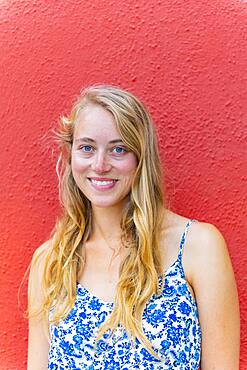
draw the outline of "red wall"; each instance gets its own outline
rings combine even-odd
[[[59,211],[52,138],[49,130],[56,125],[59,115],[68,111],[74,98],[83,86],[97,82],[114,83],[130,90],[141,98],[150,109],[159,132],[162,158],[166,171],[171,204],[174,210],[182,214],[215,224],[225,236],[231,254],[239,289],[242,319],[242,350],[241,369],[247,369],[246,284],[246,242],[247,238],[246,207],[247,154],[246,149],[247,130],[246,121],[246,89],[244,85],[247,64],[246,51],[246,37],[247,5],[245,0],[183,1],[137,0],[86,0],[82,1],[72,0],[59,1],[55,0],[1,0],[0,4],[1,106],[0,164],[1,172],[0,181],[1,269],[0,282],[1,286],[0,315],[1,330],[0,343],[0,370],[24,370],[26,365],[27,325],[22,318],[17,299],[17,291],[34,249],[48,237]],[[25,295],[22,291],[21,300],[25,304]]]

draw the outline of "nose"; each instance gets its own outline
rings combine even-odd
[[[101,152],[97,152],[94,157],[91,166],[92,170],[96,173],[103,173],[107,172],[111,169],[111,165],[109,161],[109,159],[105,153]]]

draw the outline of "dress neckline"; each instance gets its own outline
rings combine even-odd
[[[196,301],[189,289],[186,279],[182,263],[182,255],[185,241],[188,230],[192,222],[197,221],[193,219],[189,219],[189,221],[187,222],[180,241],[178,254],[176,260],[164,271],[162,276],[160,274],[159,279],[165,278],[170,272],[174,267],[176,264],[180,264],[180,266],[182,269],[182,275],[184,280],[185,280],[187,288],[190,298],[191,302],[197,306]],[[107,306],[113,307],[114,303],[113,301],[107,301],[98,297],[92,293],[80,283],[78,281],[77,283],[77,289],[78,287],[81,289],[90,297],[95,300]]]
[[[114,304],[114,302],[112,301],[107,301],[103,299],[100,298],[91,292],[81,284],[82,283],[77,282],[77,287],[83,290],[89,297],[102,303],[108,306],[113,306]],[[165,271],[163,274],[164,277],[166,277],[170,271],[179,261],[178,257]],[[159,277],[161,280],[162,276],[162,275],[160,275]]]

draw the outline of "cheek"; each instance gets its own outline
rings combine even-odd
[[[123,175],[127,175],[134,174],[137,167],[137,160],[135,156],[134,155],[132,156],[126,159],[126,160],[121,163],[121,171]]]
[[[71,161],[71,166],[73,175],[74,173],[78,173],[82,172],[87,168],[87,164],[80,158],[79,158],[76,156],[72,156]]]
[[[77,157],[78,156],[72,156],[71,161],[71,169],[74,180],[79,188],[81,188],[82,182],[82,178],[85,174],[87,170],[88,166],[87,165],[82,159]]]

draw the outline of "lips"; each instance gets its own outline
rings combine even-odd
[[[88,179],[93,187],[97,190],[107,190],[113,188],[118,180],[116,179],[103,178],[99,178],[91,177],[93,178],[88,178]]]
[[[117,179],[110,178],[96,177],[88,177],[89,180],[104,181],[117,181]]]
[[[90,179],[90,180],[93,184],[100,185],[104,186],[112,184],[116,181],[114,180],[100,180]]]

